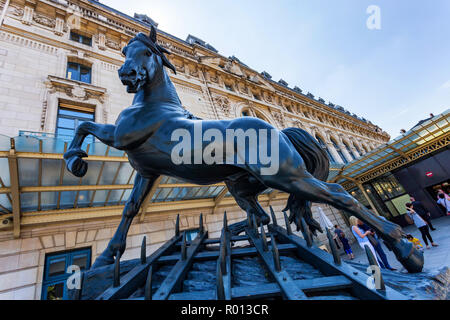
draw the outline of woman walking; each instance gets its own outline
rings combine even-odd
[[[349,219],[351,225],[352,225],[351,229],[353,234],[357,240],[361,248],[365,251],[365,247],[368,247],[371,251],[375,259],[376,260],[377,255],[375,250],[369,240],[368,235],[372,235],[372,231],[369,230],[365,232],[360,228],[360,225],[363,225],[363,222],[354,216],[351,216]],[[379,266],[378,262],[377,260],[377,265]]]
[[[430,240],[431,244],[434,248],[438,246],[433,240],[430,234],[428,224],[414,211],[413,206],[411,203],[406,203],[407,213],[410,218],[414,221],[414,223],[421,233],[423,239],[426,245],[427,249],[429,249],[428,239]]]

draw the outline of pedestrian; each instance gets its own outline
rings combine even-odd
[[[428,250],[430,248],[428,244],[428,239],[430,240],[431,244],[434,248],[438,246],[433,240],[429,232],[429,228],[426,222],[415,212],[411,203],[406,203],[407,213],[410,218],[414,221],[414,223],[421,233],[423,239]]]
[[[369,231],[371,231],[371,233],[368,237],[370,242],[374,248],[378,256],[377,257],[379,264],[381,268],[385,268],[389,270],[394,271],[398,269],[391,267],[387,259],[387,257],[382,247],[382,245],[378,237],[374,231],[367,225],[368,224],[363,223],[359,226],[364,232]],[[384,217],[380,216],[384,219],[386,219]]]
[[[413,206],[414,211],[418,213],[422,219],[424,219],[432,231],[436,230],[436,228],[434,228],[431,222],[431,216],[429,211],[425,209],[425,208],[421,202],[421,201],[416,200],[414,197],[410,197],[410,200]]]
[[[409,242],[413,243],[416,248],[418,249],[423,248],[423,246],[420,241],[420,240],[414,237],[410,234],[407,234],[406,237]]]
[[[450,215],[450,202],[447,198],[445,193],[439,193],[438,198],[438,199],[437,203],[443,207],[443,209],[445,209],[447,215]]]
[[[371,251],[374,257],[376,257],[376,252],[369,240],[367,236],[371,234],[371,230],[364,232],[360,227],[363,223],[363,222],[354,216],[350,216],[349,220],[352,227],[351,228],[353,234],[358,242],[360,246],[364,251],[365,253],[365,248],[368,247]],[[379,266],[378,261],[377,264]]]
[[[354,259],[354,255],[352,251],[351,247],[347,238],[346,238],[344,233],[342,231],[341,236],[340,238],[339,238],[343,246],[343,248],[349,259],[353,260]]]
[[[450,197],[447,193],[442,190],[444,189],[438,189],[437,194],[438,201],[440,197],[439,196],[440,194],[444,194],[445,198],[449,201],[450,201]]]
[[[338,250],[339,248],[340,250],[340,247],[337,240],[338,238],[340,241],[341,235],[343,232],[339,227],[338,225],[334,225],[335,231],[334,229],[334,234],[333,238],[336,244]]]

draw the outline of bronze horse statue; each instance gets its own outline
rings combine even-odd
[[[250,215],[255,215],[259,223],[267,224],[271,219],[257,201],[257,195],[269,188],[277,189],[290,194],[287,205],[290,212],[289,220],[301,228],[301,217],[305,220],[311,232],[321,231],[320,226],[311,216],[310,202],[326,203],[357,217],[372,227],[381,237],[409,272],[420,272],[423,266],[423,255],[414,249],[413,245],[405,240],[403,231],[399,226],[376,216],[360,204],[339,185],[325,182],[329,169],[329,159],[316,140],[304,130],[297,128],[290,128],[280,131],[267,122],[251,117],[244,117],[231,120],[203,120],[195,117],[183,108],[174,86],[166,72],[164,66],[176,71],[165,55],[168,51],[157,44],[156,31],[153,27],[149,36],[139,32],[122,51],[126,58],[118,73],[122,82],[127,88],[127,92],[135,94],[132,105],[121,112],[115,124],[99,124],[91,122],[83,122],[76,129],[75,135],[64,157],[68,171],[81,178],[87,171],[87,164],[82,158],[88,156],[81,148],[86,135],[91,134],[107,145],[126,152],[131,165],[136,171],[134,186],[123,210],[122,220],[104,252],[96,259],[93,268],[113,263],[114,257],[124,252],[128,230],[143,201],[157,178],[161,175],[171,176],[194,184],[207,185],[224,181],[239,206]],[[177,128],[193,135],[199,126],[205,133],[209,128],[224,135],[229,131],[248,130],[271,132],[271,140],[275,145],[260,139],[257,147],[273,152],[277,149],[279,157],[277,172],[270,174],[262,174],[262,162],[237,161],[231,162],[222,159],[208,164],[205,159],[174,163],[172,154],[179,141],[173,141],[173,133]],[[235,141],[225,143],[216,140],[215,152],[230,148],[238,153],[243,144]],[[208,147],[209,143],[202,141],[200,145],[195,145],[183,155],[193,159],[198,152]],[[242,232],[247,222],[243,221],[230,226],[234,235]],[[240,151],[249,153],[256,145],[251,145]]]

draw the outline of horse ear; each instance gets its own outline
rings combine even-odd
[[[156,43],[156,37],[157,35],[156,30],[153,25],[151,25],[151,29],[149,37],[152,42]]]

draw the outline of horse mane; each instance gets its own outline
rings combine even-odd
[[[176,74],[176,69],[170,62],[165,55],[165,53],[167,54],[171,54],[168,50],[162,47],[156,43],[156,30],[152,25],[150,36],[148,36],[141,32],[136,35],[135,37],[130,40],[128,44],[131,44],[132,42],[139,41],[145,45],[154,53],[161,57],[164,66],[168,67],[170,69]]]
[[[185,107],[181,106],[184,114],[185,115],[187,119],[196,120],[203,120],[203,119],[196,116],[189,112]]]

